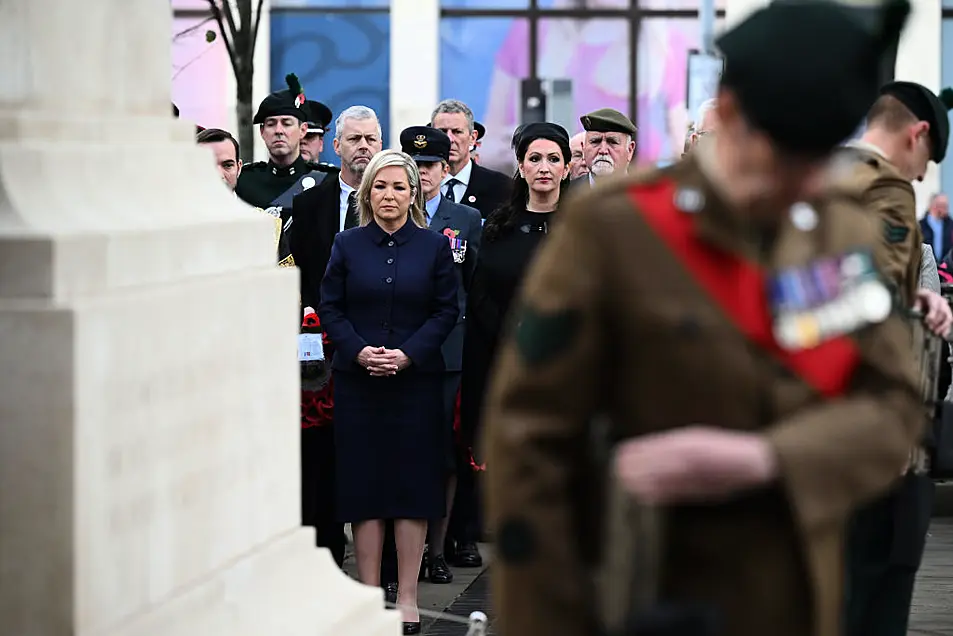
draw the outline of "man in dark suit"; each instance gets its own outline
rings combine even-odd
[[[441,193],[452,202],[462,203],[478,210],[484,220],[509,197],[513,180],[504,174],[478,165],[472,160],[471,151],[480,133],[476,130],[472,110],[465,104],[457,100],[448,99],[440,102],[434,110],[431,117],[431,126],[444,132],[450,137],[451,144],[448,174],[441,185]]]
[[[953,247],[953,220],[949,216],[949,206],[947,194],[939,193],[931,196],[927,213],[920,221],[921,230],[923,235],[923,242],[933,248],[935,259],[939,263]]]
[[[319,306],[321,284],[330,256],[334,237],[345,229],[358,225],[356,195],[364,170],[372,157],[382,149],[380,124],[374,111],[364,106],[353,106],[340,113],[335,125],[334,151],[341,157],[341,171],[294,197],[290,211],[291,223],[289,241],[292,254],[300,272],[301,302],[305,317]],[[339,565],[343,564],[345,545],[343,524],[337,522],[334,507],[334,440],[331,425],[302,429],[302,493],[303,525],[316,527],[317,545],[329,548]]]
[[[458,279],[458,297],[459,315],[456,325],[442,347],[445,368],[444,398],[446,429],[445,447],[448,473],[447,495],[447,515],[442,519],[429,520],[429,546],[421,568],[431,583],[450,584],[454,578],[445,558],[445,544],[458,481],[454,472],[460,471],[460,480],[472,489],[472,473],[466,465],[460,466],[452,437],[456,403],[461,378],[467,295],[475,266],[482,232],[482,221],[479,211],[471,207],[449,201],[440,191],[443,179],[448,174],[451,144],[449,136],[432,127],[416,126],[403,130],[400,136],[401,150],[415,159],[419,169],[426,216],[430,229],[444,235],[450,241]],[[381,576],[389,601],[394,597],[396,576],[396,551],[391,528],[388,527],[385,539]]]

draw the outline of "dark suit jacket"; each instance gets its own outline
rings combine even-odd
[[[409,221],[392,236],[374,223],[339,233],[334,240],[327,271],[321,286],[321,303],[318,313],[325,331],[336,347],[331,369],[367,373],[356,361],[357,354],[366,346],[400,349],[409,357],[418,372],[443,372],[445,368],[440,348],[456,323],[459,311],[457,301],[457,280],[448,239]]]
[[[460,203],[477,209],[483,219],[487,218],[491,213],[509,199],[513,180],[502,173],[481,166],[472,161],[472,169],[467,188]]]
[[[456,325],[442,347],[443,356],[447,371],[461,371],[465,328],[467,294],[469,290],[480,244],[482,232],[482,223],[479,211],[471,207],[452,202],[442,196],[429,229],[444,235],[452,231],[454,238],[464,241],[462,245],[453,251],[455,266],[458,282],[458,299],[459,315]]]
[[[953,246],[953,218],[948,217],[943,220],[942,227],[943,234],[942,245],[943,254],[935,255],[937,262],[943,259]],[[933,248],[934,232],[926,216],[920,220],[920,225],[923,238],[923,242]]]
[[[317,185],[294,197],[291,208],[292,224],[290,231],[289,243],[294,260],[300,271],[301,302],[303,307],[310,307],[317,309],[320,302],[320,286],[330,257],[332,245],[340,227],[340,203],[341,189],[339,179],[336,175],[330,175]]]

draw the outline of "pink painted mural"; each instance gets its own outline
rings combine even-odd
[[[171,69],[173,102],[179,107],[183,118],[205,127],[227,127],[230,113],[228,80],[232,72],[226,51],[220,36],[210,43],[206,39],[207,31],[219,32],[215,21],[207,18],[208,4],[206,0],[171,0],[174,18],[171,37],[172,65]]]

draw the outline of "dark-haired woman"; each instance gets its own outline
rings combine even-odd
[[[464,351],[460,414],[463,442],[472,447],[476,434],[485,391],[500,336],[505,327],[511,304],[534,254],[549,232],[559,201],[561,192],[568,180],[571,155],[569,136],[563,127],[549,123],[533,123],[525,126],[514,139],[518,167],[510,200],[487,218],[483,231],[482,245],[475,268],[468,298],[467,323]]]

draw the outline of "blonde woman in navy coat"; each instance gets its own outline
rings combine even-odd
[[[336,235],[322,287],[320,311],[322,324],[336,349],[332,364],[334,382],[337,509],[341,521],[352,523],[359,577],[364,584],[379,585],[384,520],[394,519],[398,556],[398,602],[404,615],[404,634],[420,633],[417,609],[417,581],[429,519],[439,519],[445,512],[444,431],[442,387],[444,364],[441,348],[458,318],[457,278],[449,241],[426,227],[418,169],[413,159],[398,150],[387,150],[375,156],[367,167],[356,197],[362,225]]]

